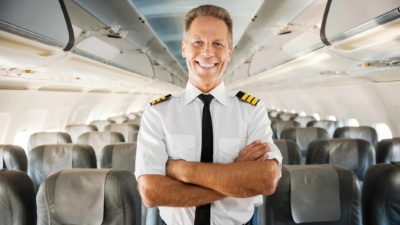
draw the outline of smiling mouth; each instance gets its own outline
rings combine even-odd
[[[219,64],[217,63],[203,63],[196,60],[195,59],[195,63],[201,67],[202,68],[206,70],[212,69],[213,68]]]

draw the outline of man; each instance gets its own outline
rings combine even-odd
[[[258,99],[242,92],[231,92],[226,90],[222,80],[224,71],[232,56],[232,21],[225,9],[211,5],[203,5],[191,10],[186,16],[184,37],[182,44],[182,55],[186,58],[189,74],[189,81],[184,91],[155,100],[144,112],[138,139],[135,174],[137,178],[139,191],[145,205],[149,207],[159,207],[161,217],[166,225],[210,224],[219,225],[234,225],[249,224],[254,212],[254,206],[262,202],[261,195],[269,195],[274,192],[280,175],[280,168],[282,157],[279,151],[273,143],[269,120],[266,111],[259,103]]]

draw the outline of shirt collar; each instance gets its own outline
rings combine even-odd
[[[221,82],[221,83],[209,92],[209,94],[213,95],[214,98],[224,106],[228,105],[228,94],[225,87],[224,82]],[[186,105],[193,101],[199,95],[203,93],[199,90],[199,89],[189,82],[188,82],[186,87],[185,92],[184,104]]]

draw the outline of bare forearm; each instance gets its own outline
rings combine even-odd
[[[258,195],[260,194],[269,195],[274,192],[279,175],[279,171],[277,163],[275,160],[268,160],[264,161],[252,161],[227,164],[214,164],[191,162],[178,162],[182,164],[178,167],[174,167],[180,171],[170,171],[173,177],[184,182],[193,184],[212,189],[227,196],[236,197],[248,197]]]
[[[166,176],[156,175],[144,175],[139,178],[138,183],[138,188],[141,195],[143,201],[146,206],[150,207],[161,206],[184,207],[191,207],[205,204],[210,203],[225,197],[224,195],[215,191],[211,189],[192,184],[187,184],[182,182]]]

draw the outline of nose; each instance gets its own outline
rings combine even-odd
[[[203,57],[210,57],[214,56],[214,52],[211,45],[209,44],[205,45],[202,49],[201,54]]]

